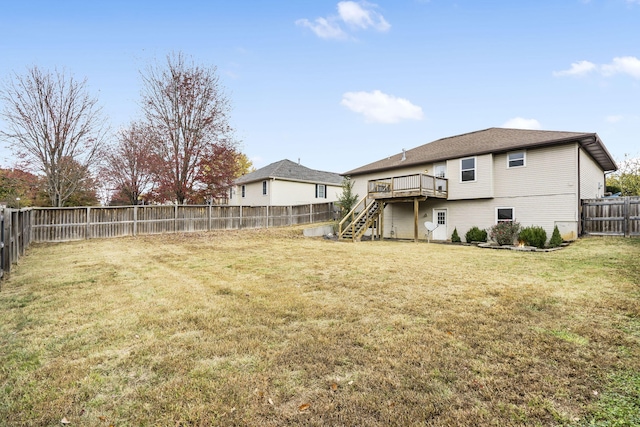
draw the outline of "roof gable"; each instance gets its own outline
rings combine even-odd
[[[236,185],[265,180],[270,179],[278,179],[294,181],[330,184],[340,185],[343,179],[341,175],[337,173],[314,170],[301,165],[287,159],[270,164],[253,172],[247,174],[235,180]]]
[[[369,164],[344,173],[343,175],[355,175],[453,159],[463,157],[493,153],[499,153],[522,149],[556,145],[573,142],[579,143],[598,163],[605,171],[618,169],[615,162],[596,133],[587,133],[497,128],[490,128],[484,130],[443,138]]]

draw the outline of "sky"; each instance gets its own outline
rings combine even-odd
[[[140,117],[141,72],[173,52],[183,52],[201,66],[215,67],[232,105],[231,122],[242,150],[258,168],[286,158],[314,169],[341,173],[438,139],[492,127],[505,127],[597,133],[615,159],[640,152],[640,0],[539,0],[535,1],[411,0],[343,1],[172,0],[48,1],[0,0],[0,82],[5,84],[14,74],[23,75],[33,65],[46,70],[62,70],[87,81],[88,91],[98,99],[114,133]],[[16,161],[2,142],[0,164],[8,168]]]

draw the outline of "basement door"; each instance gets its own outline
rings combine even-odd
[[[447,209],[434,209],[433,212],[434,223],[438,226],[432,233],[432,240],[447,240],[448,236],[447,231]]]

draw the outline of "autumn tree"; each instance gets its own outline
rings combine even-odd
[[[22,170],[14,168],[12,169],[0,169],[0,202],[11,208],[15,208],[33,206],[38,203],[38,198],[41,181],[37,175]]]
[[[627,154],[623,160],[618,162],[620,168],[615,172],[607,177],[606,183],[608,191],[615,193],[621,193],[622,196],[640,196],[640,156],[632,157]]]
[[[100,171],[100,175],[105,182],[109,183],[111,191],[126,204],[134,205],[140,203],[141,197],[152,190],[154,184],[154,180],[152,164],[154,155],[152,151],[153,136],[151,130],[145,123],[132,123],[126,128],[119,131],[117,135],[117,144],[106,151]]]
[[[152,128],[155,136],[154,145],[154,152],[158,160],[155,165],[156,178],[160,192],[169,192],[174,200],[180,203],[196,198],[199,190],[198,181],[208,172],[201,170],[207,165],[218,168],[218,164],[206,160],[216,157],[216,148],[233,149],[235,145],[232,134],[233,130],[229,123],[230,103],[221,85],[215,68],[206,68],[196,64],[182,54],[168,54],[165,65],[151,65],[143,75],[142,106],[148,125]]]
[[[24,75],[14,74],[8,83],[0,89],[0,99],[5,104],[1,114],[9,129],[0,133],[8,141],[20,160],[20,167],[34,169],[45,176],[45,188],[52,206],[62,207],[72,194],[82,185],[90,170],[97,160],[106,135],[106,126],[96,99],[88,94],[86,79],[79,81],[72,76],[59,71],[49,72],[33,67]]]
[[[252,162],[244,153],[238,152],[236,157],[237,169],[237,174],[236,178],[247,174],[256,170]]]

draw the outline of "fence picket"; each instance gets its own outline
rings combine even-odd
[[[587,235],[605,235],[631,237],[635,237],[640,236],[640,197],[634,196],[621,197],[604,199],[590,199],[582,201],[582,234]]]

